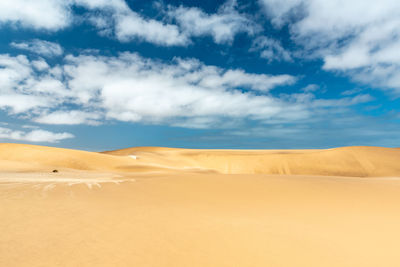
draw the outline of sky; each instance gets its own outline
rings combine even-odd
[[[400,0],[295,0],[221,1],[201,0],[197,1],[121,0],[0,0],[0,142],[26,143],[98,151],[137,146],[160,146],[194,148],[254,149],[325,148],[359,145],[400,147]]]

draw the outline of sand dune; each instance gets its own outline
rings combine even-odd
[[[114,151],[105,152],[106,154],[117,155],[136,155],[142,164],[156,164],[160,166],[172,166],[182,168],[195,168],[211,170],[221,173],[230,174],[274,174],[317,175],[344,176],[366,177],[381,176],[400,176],[400,151],[396,149],[376,147],[349,147],[319,150],[204,150],[153,148],[145,147],[143,148],[132,148]]]
[[[276,174],[299,175],[315,175],[365,177],[392,176],[400,176],[400,150],[392,148],[370,147],[349,147],[320,150],[203,150],[150,147],[140,147],[99,153],[57,148],[15,144],[0,144],[0,167],[6,171],[48,171],[55,168],[64,169],[120,172],[124,173],[153,172],[206,171],[227,174]]]
[[[140,147],[100,153],[30,145],[0,144],[0,266],[155,266],[159,267],[180,266],[202,267],[245,266],[305,266],[309,267],[400,266],[398,250],[400,215],[400,149],[373,147],[350,147],[321,150],[204,150]],[[51,173],[54,168],[59,173]]]
[[[85,170],[101,171],[114,170],[120,166],[129,165],[132,161],[128,158],[102,154],[98,153],[75,150],[41,146],[18,144],[0,144],[0,166],[2,170],[9,171],[48,171],[54,169],[62,169]]]

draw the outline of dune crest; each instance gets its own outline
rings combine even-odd
[[[50,147],[18,144],[0,144],[0,166],[3,171],[45,171],[56,168],[70,170],[103,171],[122,173],[165,172],[215,172],[225,174],[259,174],[312,175],[358,177],[400,176],[400,150],[395,148],[369,147],[346,147],[330,149],[292,150],[211,150],[168,148],[158,147],[137,147],[99,153]]]

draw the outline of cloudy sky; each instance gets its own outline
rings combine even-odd
[[[353,145],[400,146],[400,0],[291,0],[227,1],[205,0],[194,1],[104,0],[2,0],[0,6],[0,142],[27,143],[93,150],[101,150],[135,146],[163,146],[205,148],[324,148]]]

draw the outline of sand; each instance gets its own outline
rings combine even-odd
[[[0,144],[0,266],[400,266],[398,251],[400,235],[400,149],[373,147],[351,147],[323,150],[193,150],[143,147],[99,153],[28,145]],[[54,168],[59,173],[51,173]]]

